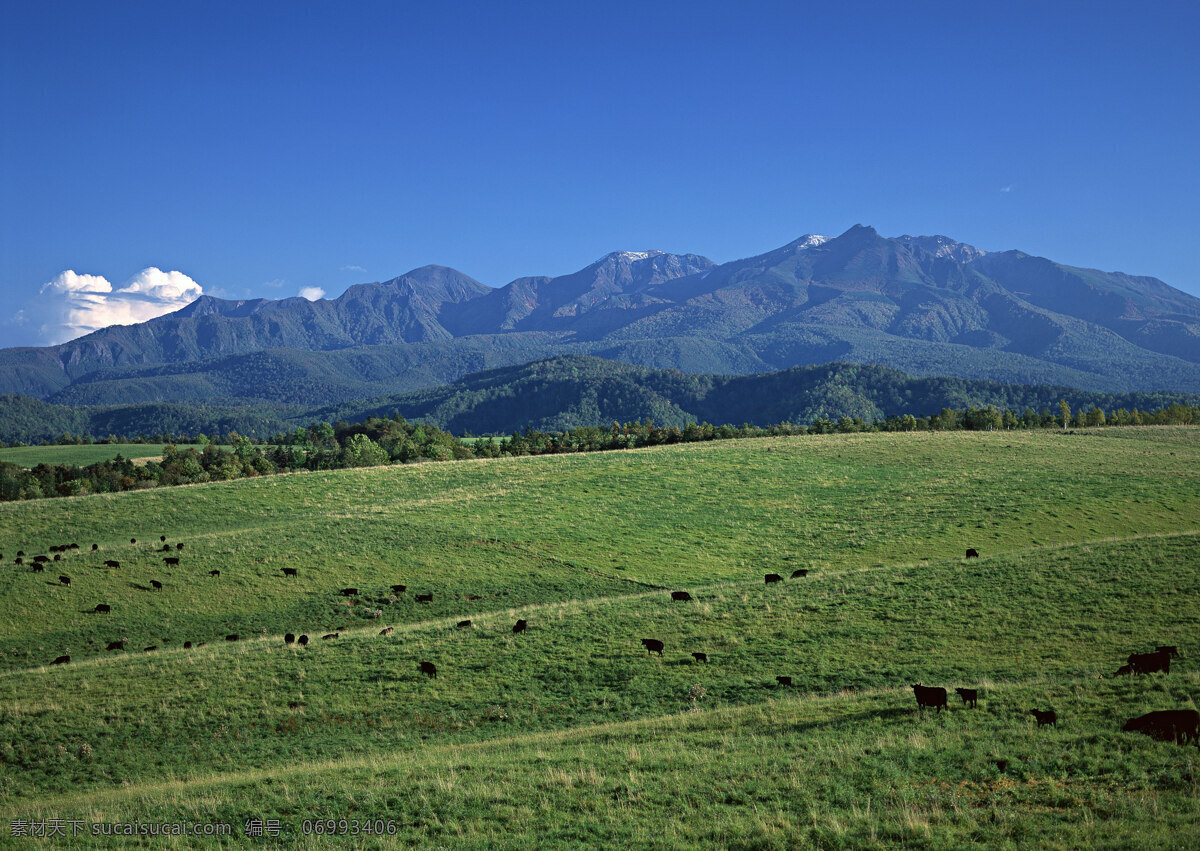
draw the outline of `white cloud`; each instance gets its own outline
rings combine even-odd
[[[1000,192],[1004,193],[1008,193],[1012,191],[1013,185],[1008,185],[1001,188]]]
[[[279,278],[264,282],[265,287],[277,289],[283,287],[285,283],[284,279]]]
[[[326,295],[326,291],[319,287],[312,286],[308,287],[300,288],[299,295],[302,297],[310,301],[314,301],[322,299]]]
[[[341,271],[349,271],[363,273],[365,274],[367,271],[365,268],[357,265],[347,265],[342,267],[341,266]]]
[[[139,323],[181,309],[204,293],[202,287],[187,275],[177,271],[165,272],[155,267],[148,267],[135,275],[116,291],[104,276],[80,274],[68,269],[42,286],[37,297],[15,316],[18,324],[37,324],[39,338],[44,345],[53,345],[67,341],[107,326]]]

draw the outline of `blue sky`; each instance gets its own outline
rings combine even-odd
[[[124,322],[183,303],[200,291],[231,298],[337,294],[355,282],[384,280],[426,263],[449,265],[493,286],[522,275],[570,273],[611,250],[654,248],[731,260],[769,250],[805,233],[835,234],[861,222],[887,235],[941,233],[992,251],[1017,248],[1067,263],[1154,276],[1199,295],[1200,71],[1194,44],[1200,17],[1195,3],[595,3],[77,3],[0,1],[0,346],[47,343],[102,317]],[[64,304],[89,307],[73,326]]]

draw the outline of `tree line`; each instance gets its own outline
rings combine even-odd
[[[868,421],[860,417],[842,416],[836,421],[819,417],[810,424],[782,423],[770,426],[691,423],[658,427],[649,419],[551,432],[528,429],[502,438],[459,438],[433,425],[408,422],[396,412],[389,417],[371,417],[359,424],[321,422],[273,436],[266,444],[256,445],[250,438],[231,432],[223,447],[198,434],[200,449],[167,443],[161,459],[139,463],[120,457],[84,466],[40,464],[30,470],[0,460],[0,500],[6,501],[102,493],[227,480],[303,470],[325,470],[396,464],[613,450],[682,443],[788,435],[814,435],[879,431],[892,432],[1096,427],[1200,424],[1200,407],[1177,403],[1152,411],[1117,409],[1107,412],[1098,407],[1073,409],[1064,399],[1056,409],[1017,412],[992,406],[942,410],[937,414],[919,417],[907,414]]]

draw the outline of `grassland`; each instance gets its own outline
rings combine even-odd
[[[589,845],[791,847],[1019,845],[1181,847],[1200,845],[1199,751],[1120,732],[1124,719],[1151,709],[1194,706],[1200,679],[1200,429],[1155,427],[1080,434],[1024,433],[877,434],[753,440],[625,452],[309,473],[115,495],[0,505],[0,812],[9,818],[229,822],[237,845],[246,818],[279,818],[284,847],[347,843],[302,834],[303,819],[392,819],[395,836],[358,835],[351,847],[401,843],[518,847]],[[979,709],[918,715],[909,682],[982,688]],[[1127,653],[1177,643],[1182,654],[1169,676],[1112,678]],[[31,555],[73,540],[83,548],[38,574],[12,564],[17,547]],[[164,566],[158,536],[185,543],[179,566]],[[1036,731],[1029,708],[1056,708],[1059,726]],[[801,568],[810,576],[767,587],[762,574]],[[283,632],[308,633],[308,648],[284,646]],[[661,659],[640,647],[643,636],[666,642]],[[437,663],[436,680],[418,674],[419,661]],[[672,589],[690,590],[693,602],[671,602]],[[527,634],[511,633],[516,617],[530,621]],[[120,637],[131,650],[105,652]]]
[[[61,445],[0,448],[0,462],[6,462],[30,469],[40,464],[85,466],[114,459],[118,456],[133,460],[161,460],[164,444],[89,444],[85,445]],[[194,448],[199,451],[203,446],[190,444],[179,444],[178,449]]]

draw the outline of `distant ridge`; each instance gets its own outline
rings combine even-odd
[[[909,373],[1077,387],[1097,391],[1169,390],[1200,393],[1200,300],[1153,278],[1067,266],[1016,251],[987,252],[944,236],[884,237],[860,224],[834,238],[809,234],[765,254],[718,265],[699,255],[646,250],[612,252],[570,276],[521,278],[495,290],[446,266],[425,266],[388,281],[354,286],[335,299],[225,300],[205,296],[175,313],[136,325],[109,327],[56,347],[0,349],[0,390],[75,404],[193,401],[219,397],[312,404],[444,384],[471,372],[559,354],[588,354],[641,365],[700,373],[756,373],[831,361],[885,364]],[[286,384],[268,388],[269,370],[256,379],[250,364],[276,366],[298,390],[290,396]]]

